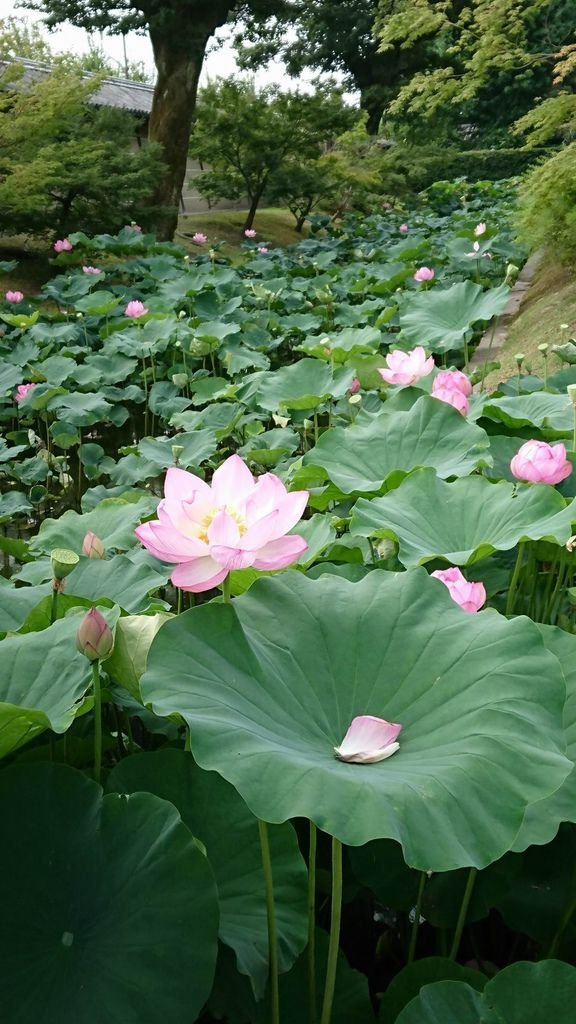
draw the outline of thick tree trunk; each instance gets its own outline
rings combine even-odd
[[[360,105],[362,110],[366,111],[367,117],[366,129],[369,135],[374,136],[378,135],[380,124],[385,108],[385,99],[382,90],[372,84],[367,87],[362,89],[360,95]]]
[[[252,228],[257,210],[263,194],[264,188],[262,188],[252,197],[249,210],[242,228],[242,235],[248,229]]]
[[[159,238],[169,240],[173,237],[177,224],[180,199],[185,178],[191,128],[196,102],[199,78],[208,41],[218,27],[226,21],[230,4],[228,0],[201,0],[189,6],[189,16],[185,19],[181,6],[167,6],[157,24],[151,19],[149,26],[157,73],[148,135],[149,141],[159,143],[163,148],[166,170],[159,179],[152,203],[159,211],[154,225]]]

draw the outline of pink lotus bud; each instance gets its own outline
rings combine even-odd
[[[207,235],[201,232],[197,232],[192,236],[192,240],[195,244],[202,245],[207,242]]]
[[[91,531],[88,531],[84,538],[82,546],[82,554],[91,559],[100,559],[104,558],[105,552],[105,548],[103,542],[96,534]]]
[[[15,304],[22,302],[24,298],[24,294],[20,291],[16,290],[10,290],[6,292],[5,297],[8,302]]]
[[[251,239],[255,238],[257,234],[256,230],[254,229],[245,229],[244,234],[246,238]]]
[[[141,301],[137,300],[131,300],[127,305],[124,312],[125,316],[135,319],[147,314],[149,311]]]
[[[388,369],[378,368],[378,372],[387,383],[408,386],[415,383],[423,377],[431,373],[435,365],[432,357],[427,357],[423,347],[419,346],[407,353],[400,350],[392,350],[386,357]]]
[[[450,387],[435,387],[433,384],[432,395],[434,398],[452,406],[463,415],[467,415],[469,408],[469,404],[465,395],[458,389]]]
[[[404,223],[400,225],[399,230],[401,234],[407,234],[409,230],[409,228],[408,224]]]
[[[62,240],[58,240],[52,245],[56,253],[60,253],[66,251],[70,251],[74,248],[68,239],[64,239]]]
[[[31,383],[23,384],[18,386],[14,397],[16,402],[19,403],[24,399],[29,392],[35,388],[35,384]]]
[[[466,374],[459,370],[449,370],[447,371],[440,371],[435,377],[432,388],[432,394],[434,394],[436,388],[447,388],[460,391],[464,396],[469,397],[472,393],[472,385]]]
[[[420,283],[433,280],[435,276],[434,270],[425,266],[420,268],[415,272],[414,276],[414,280]]]
[[[447,587],[453,601],[459,605],[465,611],[471,613],[478,612],[486,601],[486,592],[483,582],[468,582],[458,567],[451,567],[445,570],[437,570],[431,573],[432,577],[439,579]]]
[[[269,252],[269,248],[265,246],[260,246],[257,251],[261,254],[266,254]]]
[[[361,385],[359,380],[355,377],[352,381],[349,391],[350,394],[353,395],[357,394],[361,389]]]
[[[113,634],[105,619],[96,608],[92,608],[83,618],[76,636],[76,645],[79,652],[83,654],[91,661],[104,660],[110,656],[113,650],[114,644]]]
[[[135,222],[133,220],[129,225],[125,225],[126,229],[130,229],[135,232],[138,233],[142,233],[142,227]]]
[[[96,275],[101,273],[102,271],[98,268],[91,266],[83,266],[82,269],[85,274],[92,275]]]
[[[385,200],[382,204],[382,208],[386,210],[388,210],[392,209],[392,205],[390,202],[386,201]]]
[[[537,440],[529,440],[521,446],[518,452],[512,459],[510,465],[511,471],[516,478],[523,481],[555,485],[568,477],[572,471],[572,463],[566,459],[566,449],[564,444],[551,445],[545,442]]]
[[[474,236],[478,237],[482,236],[486,231],[486,223],[481,222],[476,225],[474,229]]]
[[[367,715],[354,717],[340,746],[334,748],[336,756],[339,760],[351,763],[367,764],[379,762],[389,757],[399,749],[399,743],[395,741],[402,728],[401,724],[395,724],[374,716]]]

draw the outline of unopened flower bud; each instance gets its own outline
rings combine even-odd
[[[172,454],[175,466],[178,466],[180,458],[185,448],[181,445],[175,444],[171,446]]]
[[[572,535],[568,540],[565,545],[568,552],[572,553],[576,544],[576,535]]]
[[[176,387],[181,388],[185,387],[188,382],[188,375],[185,373],[177,373],[172,375],[172,382]]]
[[[178,319],[181,320],[185,319],[187,314],[185,310],[180,310],[178,314]]]
[[[398,549],[396,543],[389,539],[381,539],[377,545],[376,549],[379,559],[383,560],[387,560],[395,555]]]
[[[51,553],[51,564],[53,575],[55,580],[62,580],[70,574],[79,562],[79,556],[74,552],[68,549],[54,549]]]
[[[103,616],[96,608],[92,608],[83,618],[76,636],[76,644],[78,651],[84,655],[91,661],[103,661],[111,655],[114,645],[114,640],[112,632]]]
[[[103,542],[96,534],[91,531],[88,531],[84,538],[82,546],[82,554],[91,559],[103,559],[105,555],[105,548]]]

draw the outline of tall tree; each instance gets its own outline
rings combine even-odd
[[[157,77],[149,126],[149,138],[163,147],[166,169],[160,177],[153,204],[165,211],[156,224],[160,237],[171,238],[177,225],[179,200],[185,175],[190,132],[195,106],[199,79],[208,42],[218,27],[226,22],[233,6],[233,0],[100,0],[97,6],[90,0],[28,0],[27,6],[44,14],[49,28],[67,21],[88,31],[105,31],[116,34],[124,34],[130,31],[148,32],[152,45],[157,72]]]

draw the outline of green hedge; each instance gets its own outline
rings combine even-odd
[[[459,151],[447,149],[440,153],[398,146],[391,149],[384,159],[384,187],[389,176],[397,189],[402,178],[406,192],[421,192],[437,181],[465,178],[469,181],[490,180],[494,181],[520,175],[541,158],[551,156],[556,151],[550,148],[533,148],[478,150]]]

